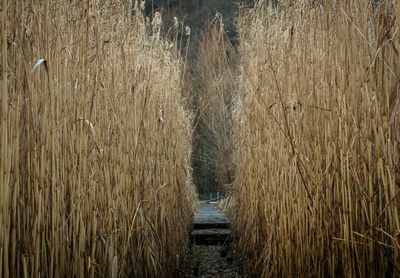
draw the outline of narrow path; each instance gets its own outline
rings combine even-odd
[[[224,212],[223,212],[218,208],[216,203],[208,202],[200,202],[198,206],[198,210],[194,217],[194,221],[193,224],[195,229],[200,229],[205,227],[208,228],[215,228],[219,227],[224,228],[229,228],[229,222]]]
[[[198,210],[194,217],[193,228],[191,236],[190,261],[190,269],[191,277],[225,277],[223,278],[240,277],[237,273],[237,262],[232,244],[233,235],[229,227],[229,222],[225,214],[219,209],[215,203],[204,203],[199,203]]]

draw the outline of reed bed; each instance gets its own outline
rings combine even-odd
[[[400,1],[354,1],[285,1],[280,1],[278,8],[270,9],[266,1],[259,2],[253,10],[241,13],[239,20],[241,66],[240,91],[236,105],[234,134],[236,157],[236,178],[229,210],[232,224],[238,235],[238,248],[245,262],[244,273],[263,277],[400,277],[400,114],[399,58],[400,40]]]
[[[214,181],[217,185],[212,191],[218,191],[224,194],[226,187],[232,183],[233,179],[232,152],[232,104],[235,91],[236,63],[234,50],[225,33],[224,20],[223,22],[222,14],[218,13],[209,25],[204,31],[199,41],[197,57],[193,70],[196,77],[194,83],[196,90],[195,97],[197,101],[198,111],[196,121],[196,130],[198,135],[195,146],[194,160],[203,167],[200,172],[205,172],[208,176],[208,180],[200,180],[199,190],[206,185],[211,185]]]
[[[1,112],[0,209],[0,277],[141,277],[178,276],[185,250],[195,202],[195,192],[191,178],[191,115],[183,109],[181,93],[182,62],[173,47],[159,39],[161,17],[157,14],[152,24],[146,23],[137,6],[131,7],[117,1],[20,1],[3,0],[1,8],[2,14]]]

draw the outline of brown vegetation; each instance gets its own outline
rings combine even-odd
[[[275,13],[263,4],[240,18],[241,87],[235,112],[236,180],[230,214],[239,237],[238,246],[247,263],[244,273],[264,276],[361,277],[400,277],[400,153],[400,85],[399,57],[400,43],[400,3],[396,1],[355,1],[305,1],[287,8],[282,4]]]
[[[194,77],[195,96],[198,110],[195,127],[197,136],[194,141],[194,165],[202,168],[195,170],[195,180],[198,185],[200,191],[218,191],[224,193],[227,185],[232,183],[233,177],[232,152],[233,148],[231,140],[232,134],[232,106],[235,90],[236,92],[235,52],[225,33],[223,19],[221,14],[217,14],[209,26],[204,32],[199,42],[197,57],[193,67]]]
[[[173,40],[172,45],[160,39],[162,24],[160,13],[149,13],[153,17],[147,20],[141,15],[142,3],[132,7],[126,2],[99,0],[74,1],[1,1],[0,125],[0,277],[95,277],[100,276],[171,277],[180,275],[195,203],[195,190],[191,178],[192,116],[183,108],[189,106],[181,94],[191,99],[196,107],[195,125],[202,141],[194,142],[199,152],[194,156],[214,177],[223,190],[228,189],[231,194],[225,201],[232,225],[238,236],[237,246],[245,276],[278,277],[304,276],[321,277],[400,277],[400,2],[396,0],[310,1],[260,1],[249,11],[241,11],[238,18],[239,53],[230,45],[219,13],[199,42],[197,59],[191,75],[180,58],[180,51],[190,58],[190,28],[177,18],[165,33]]]
[[[182,63],[173,48],[159,39],[159,22],[146,26],[138,9],[132,18],[130,8],[114,1],[19,1],[2,1],[2,41],[0,130],[1,134],[0,189],[0,277],[72,277],[137,276],[170,276],[181,263],[187,240],[194,205],[195,191],[192,185],[190,164],[192,131],[189,114],[183,109],[181,94]]]

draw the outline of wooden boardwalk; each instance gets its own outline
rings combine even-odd
[[[197,212],[194,217],[193,226],[193,230],[191,235],[193,243],[198,244],[223,244],[227,241],[231,241],[231,231],[229,228],[229,222],[224,212],[219,209],[215,203],[203,202],[199,204]]]
[[[197,212],[194,217],[193,226],[193,230],[191,234],[190,261],[190,273],[189,277],[200,277],[207,278],[215,277],[234,278],[239,277],[237,270],[238,265],[233,246],[233,236],[229,226],[229,222],[224,212],[219,209],[216,203],[205,202],[201,202],[198,206]]]
[[[197,212],[194,217],[194,221],[193,223],[194,229],[220,228],[224,228],[229,229],[229,222],[224,212],[219,209],[215,203],[210,203],[204,202],[199,204]]]

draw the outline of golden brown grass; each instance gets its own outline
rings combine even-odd
[[[235,70],[234,49],[227,39],[225,32],[223,19],[221,14],[218,13],[214,19],[204,31],[198,45],[198,50],[196,62],[194,64],[194,74],[198,109],[196,124],[198,139],[197,151],[199,154],[195,158],[202,167],[202,171],[209,175],[209,180],[214,177],[218,186],[212,191],[218,191],[224,193],[227,187],[226,185],[231,184],[233,179],[232,150],[233,149],[231,140],[232,132],[232,106],[235,90],[235,81],[236,74]],[[204,184],[199,184],[199,191]]]
[[[400,148],[400,77],[399,64],[400,36],[399,31],[400,5],[398,1],[380,1],[375,8],[370,1],[326,1],[321,5],[307,1],[286,8],[282,3],[278,12],[273,13],[263,4],[240,18],[241,89],[235,112],[236,178],[230,215],[239,237],[237,245],[247,262],[245,269],[247,275],[254,273],[264,277],[293,276],[400,277],[400,259]]]
[[[140,277],[178,275],[177,270],[182,260],[192,216],[195,194],[191,179],[190,159],[192,134],[190,116],[183,108],[180,87],[182,63],[157,34],[158,26],[145,26],[144,20],[137,10],[132,18],[130,7],[114,1],[6,1],[2,2],[2,41],[0,130],[1,134],[0,187],[0,277],[99,277],[108,276],[113,277],[133,275]]]

